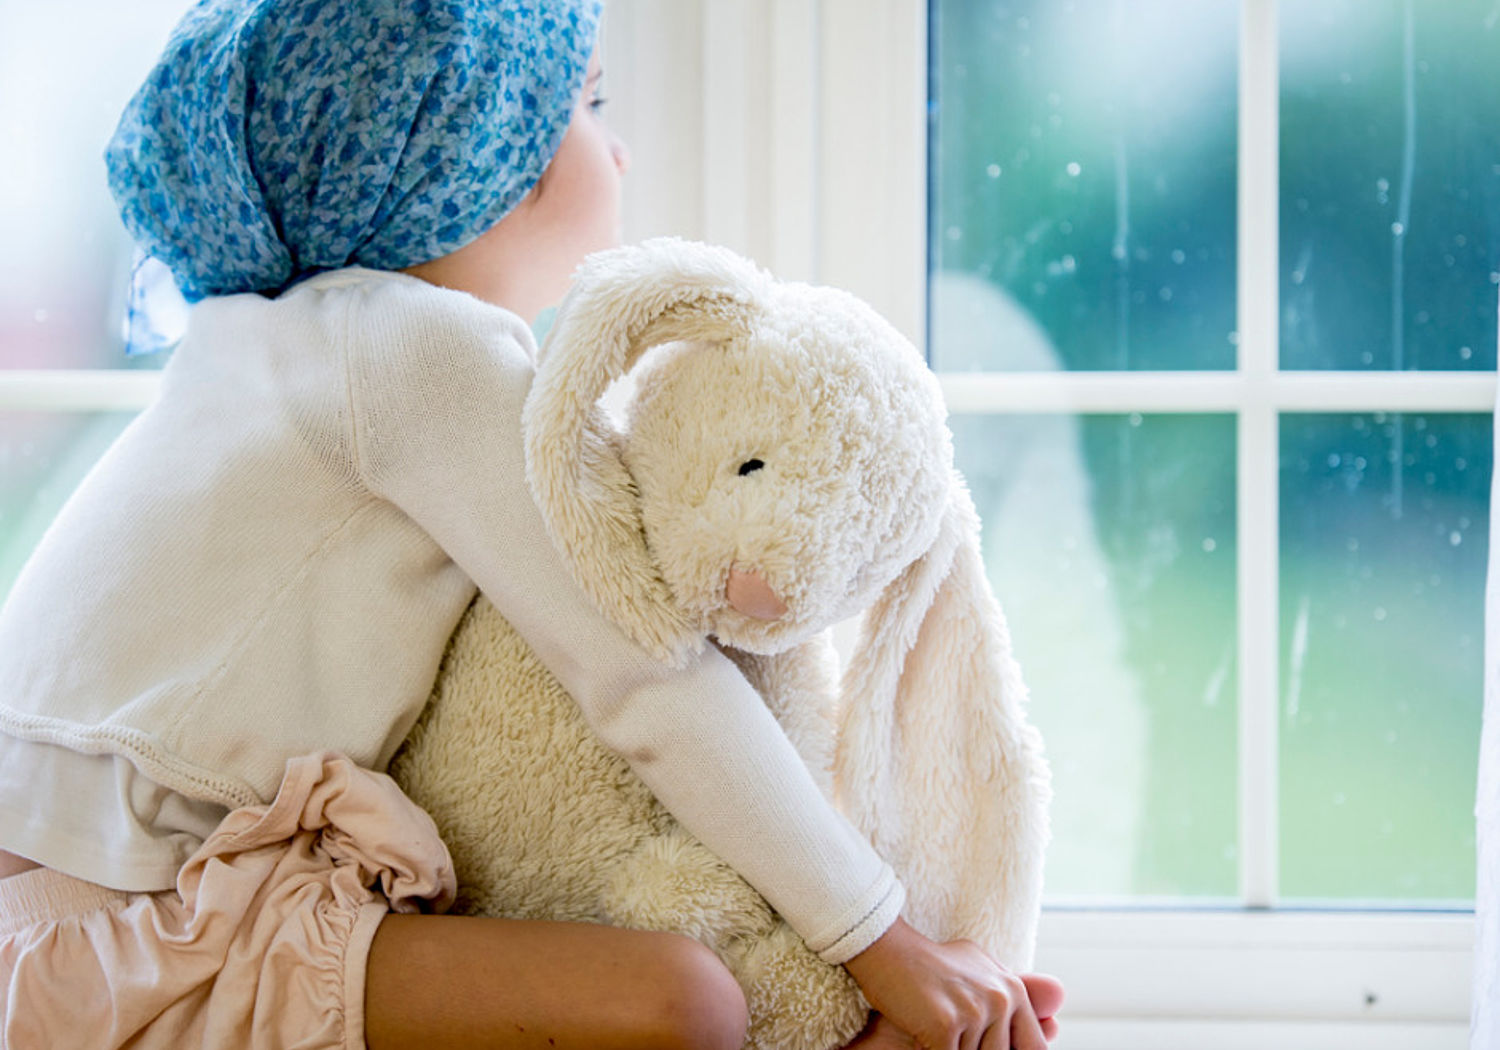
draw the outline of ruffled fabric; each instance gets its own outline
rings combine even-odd
[[[432,822],[387,776],[359,768],[343,756],[323,752],[293,759],[273,804],[235,809],[183,867],[176,891],[128,895],[41,868],[0,882],[0,1046],[21,1050],[66,1046],[79,1050],[170,1050],[191,1046],[208,1050],[364,1048],[363,992],[369,947],[380,921],[390,911],[446,910],[456,891],[451,859]]]

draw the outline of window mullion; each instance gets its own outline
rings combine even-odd
[[[127,411],[143,409],[154,398],[160,382],[160,372],[150,371],[62,369],[25,370],[0,369],[0,412],[44,412]]]
[[[1241,11],[1238,149],[1237,288],[1238,364],[1243,396],[1238,423],[1237,479],[1239,686],[1239,798],[1240,888],[1244,905],[1269,908],[1277,901],[1279,860],[1278,611],[1279,549],[1278,416],[1273,387],[1278,366],[1278,196],[1279,162],[1277,18],[1275,0],[1243,0]]]

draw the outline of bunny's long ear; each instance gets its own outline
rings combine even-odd
[[[529,483],[554,543],[563,551],[577,580],[606,614],[660,658],[678,664],[703,644],[702,631],[679,611],[646,546],[635,487],[618,455],[619,438],[598,401],[613,381],[627,373],[646,349],[663,343],[690,340],[721,342],[747,330],[768,297],[772,278],[726,249],[663,237],[635,246],[597,253],[586,260],[555,317],[523,415]]]
[[[862,634],[844,678],[835,774],[841,805],[905,882],[908,895],[905,917],[930,938],[974,940],[1008,967],[1030,966],[1039,911],[1050,784],[1039,735],[1025,722],[1025,689],[1012,656],[1008,628],[986,579],[979,549],[979,523],[963,480],[957,475],[938,538],[930,550],[895,580],[866,614]]]

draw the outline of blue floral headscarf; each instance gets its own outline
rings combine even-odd
[[[467,244],[505,215],[535,184],[563,138],[594,44],[602,0],[201,0],[176,28],[158,64],[128,106],[106,153],[109,182],[127,228],[144,251],[169,266],[186,300],[247,291],[274,293],[312,272],[353,265],[392,270],[432,259]]]

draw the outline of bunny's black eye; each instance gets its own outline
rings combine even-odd
[[[750,459],[739,466],[738,471],[739,476],[744,476],[750,474],[763,468],[765,463],[759,459]]]

